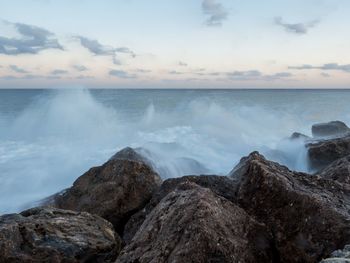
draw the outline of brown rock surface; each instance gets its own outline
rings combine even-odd
[[[328,179],[335,180],[341,183],[345,183],[350,184],[350,155],[349,155],[345,157],[337,160],[332,163],[328,166],[320,171],[315,175]]]
[[[155,193],[150,201],[145,207],[145,208],[134,214],[127,223],[124,230],[123,236],[123,240],[127,243],[129,243],[142,224],[146,217],[158,204],[166,195],[173,191],[181,184],[190,182],[195,183],[201,187],[208,188],[214,192],[214,193],[231,201],[236,201],[236,195],[237,183],[225,176],[205,175],[201,176],[186,176],[178,178],[174,178],[164,181],[159,190],[155,192]]]
[[[155,172],[146,164],[137,160],[131,160],[124,158],[113,158],[102,166],[92,168],[87,172],[76,180],[71,188],[67,189],[65,192],[54,197],[54,205],[59,208],[77,211],[84,211],[98,215],[112,222],[118,233],[122,233],[125,224],[132,214],[143,208],[151,198],[155,190],[160,186],[161,182],[159,175]]]
[[[344,185],[332,180],[323,179],[319,177],[301,173],[291,172],[288,168],[267,160],[256,152],[243,159],[244,163],[240,165],[238,176],[242,177],[238,192],[238,203],[247,213],[254,217],[260,222],[265,223],[273,235],[276,249],[282,262],[317,262],[335,250],[342,247],[350,242],[350,189],[348,185]]]
[[[341,138],[329,139],[307,144],[306,146],[308,150],[308,155],[310,164],[310,168],[318,170],[322,169],[329,165],[336,160],[345,157],[350,154],[350,136],[346,136]]]
[[[193,183],[188,182],[179,185],[175,190],[166,195],[147,217],[130,244],[123,249],[116,262],[191,262],[272,262],[273,257],[270,246],[270,237],[267,233],[264,225],[259,223],[251,217],[243,210],[226,199],[218,196],[209,189],[203,188]]]
[[[38,262],[48,262],[52,263],[65,262],[113,262],[117,256],[120,250],[121,242],[119,236],[115,233],[111,224],[105,220],[97,216],[86,213],[80,213],[52,208],[34,208],[17,214],[4,215],[0,217],[0,262],[4,263],[19,262],[17,263]]]

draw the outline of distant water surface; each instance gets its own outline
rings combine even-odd
[[[197,166],[205,167],[207,173],[227,174],[242,156],[249,154],[252,150],[259,150],[269,158],[280,162],[296,170],[307,171],[306,154],[302,143],[293,143],[284,139],[296,130],[310,136],[310,128],[313,123],[334,120],[341,120],[350,123],[350,91],[344,90],[0,90],[0,213],[15,212],[25,207],[33,202],[70,186],[77,177],[93,166],[100,165],[117,151],[126,146],[142,147],[150,151],[153,161],[169,172],[165,176],[178,176],[203,172]]]

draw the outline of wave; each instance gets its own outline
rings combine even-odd
[[[82,89],[54,91],[38,97],[16,117],[8,119],[0,117],[0,164],[2,172],[0,176],[0,213],[13,212],[22,209],[24,205],[52,194],[70,186],[76,178],[92,166],[100,165],[116,152],[126,146],[142,148],[155,165],[163,178],[182,176],[186,174],[210,173],[224,175],[228,173],[241,157],[255,150],[262,152],[269,158],[286,165],[295,170],[306,171],[306,153],[302,142],[284,139],[298,128],[303,132],[309,125],[293,113],[255,106],[227,105],[208,98],[201,98],[179,101],[173,109],[164,110],[160,104],[150,103],[135,119],[128,114],[138,105],[128,106],[121,113],[117,107],[109,106],[98,100],[90,91]]]

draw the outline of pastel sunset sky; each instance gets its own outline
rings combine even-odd
[[[312,88],[348,88],[350,81],[350,1],[346,0],[98,0],[0,0],[0,88],[41,88],[82,86],[94,88]]]

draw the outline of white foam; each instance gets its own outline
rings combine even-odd
[[[23,208],[23,205],[45,197],[70,186],[76,178],[91,167],[102,164],[117,151],[127,146],[136,147],[144,147],[154,154],[149,156],[160,170],[164,171],[164,177],[179,176],[200,173],[205,169],[208,173],[227,174],[241,157],[255,150],[261,151],[271,158],[286,164],[292,169],[306,170],[304,147],[301,142],[280,141],[300,127],[307,127],[296,115],[270,110],[255,106],[224,105],[206,100],[196,99],[187,103],[185,111],[177,109],[165,111],[150,103],[144,114],[136,121],[121,115],[113,108],[101,104],[86,90],[67,90],[55,92],[53,96],[40,98],[13,120],[0,120],[7,129],[0,131],[0,162],[1,168],[0,181],[0,213],[13,212]],[[284,154],[272,154],[271,149],[278,151]]]

